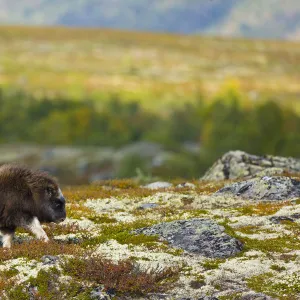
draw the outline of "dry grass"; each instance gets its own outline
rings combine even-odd
[[[53,238],[56,235],[77,234],[75,233],[81,232],[85,233],[85,231],[81,229],[80,228],[76,222],[69,224],[59,224],[51,223],[44,226],[45,231],[47,234],[49,238]]]
[[[73,186],[65,187],[63,192],[67,199],[69,204],[72,205],[72,209],[79,210],[84,214],[92,214],[91,210],[80,205],[87,199],[103,199],[113,197],[121,198],[125,197],[134,199],[139,198],[147,197],[166,190],[166,189],[159,189],[153,190],[141,187],[133,180],[112,180],[110,181],[103,181],[91,185]],[[167,191],[170,191],[174,193],[195,193],[205,195],[213,193],[225,186],[224,185],[229,183],[229,181],[210,182],[202,181],[190,181],[195,184],[195,190],[188,187],[184,188],[177,188],[176,185],[185,181],[182,180],[176,180],[171,182],[175,185],[172,187],[167,189]]]
[[[38,259],[45,255],[59,255],[63,254],[70,255],[76,255],[81,254],[82,250],[79,246],[71,244],[60,244],[56,242],[52,241],[45,243],[41,241],[34,240],[29,242],[24,242],[21,244],[14,244],[11,249],[3,249],[0,252],[0,262],[3,262],[7,260],[23,257],[30,259]]]
[[[83,259],[71,259],[65,263],[64,262],[63,268],[66,274],[73,276],[78,280],[87,280],[95,283],[104,285],[106,290],[114,290],[119,295],[132,295],[141,296],[148,293],[161,292],[165,291],[171,287],[173,282],[178,279],[179,268],[169,268],[162,270],[151,270],[145,271],[140,269],[135,263],[130,260],[119,261],[118,263],[113,263],[112,261],[104,259],[100,257],[87,257]]]
[[[82,186],[78,186],[66,187],[64,190],[64,194],[67,199],[69,203],[76,204],[80,204],[80,201],[84,201],[87,199],[103,199],[113,197],[132,197],[134,198],[139,197],[146,197],[152,195],[158,191],[155,191],[147,189],[136,187],[136,188],[125,186],[123,187],[122,185],[118,186],[94,185],[92,185]]]
[[[282,207],[291,205],[291,201],[285,201],[283,202],[276,203],[272,202],[265,203],[261,202],[257,204],[256,204],[245,206],[236,209],[243,215],[256,215],[261,216],[272,215],[279,211]]]
[[[16,274],[15,270],[6,270],[8,271],[4,271],[0,272],[0,293],[10,286],[12,286],[15,282],[14,278],[11,278]]]

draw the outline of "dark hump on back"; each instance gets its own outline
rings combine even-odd
[[[38,193],[49,185],[54,185],[56,188],[57,186],[56,180],[46,173],[41,171],[34,171],[24,166],[15,164],[5,164],[0,167],[0,187],[7,189],[5,190],[10,190],[19,191],[27,194],[29,193],[33,194]]]
[[[24,191],[29,188],[24,177],[26,170],[25,168],[20,167],[16,165],[2,165],[0,168],[0,185],[3,190],[8,191]]]

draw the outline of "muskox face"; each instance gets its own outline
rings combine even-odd
[[[65,203],[65,199],[60,189],[57,185],[50,185],[46,187],[45,192],[43,204],[41,210],[40,222],[53,222],[58,223],[63,221],[66,217]]]

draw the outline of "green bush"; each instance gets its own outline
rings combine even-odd
[[[0,143],[31,143],[59,145],[79,145],[110,146],[119,147],[136,141],[151,141],[161,143],[167,150],[171,150],[175,155],[154,171],[155,175],[167,177],[184,177],[189,178],[201,175],[216,159],[229,150],[239,149],[255,154],[268,154],[299,157],[300,149],[300,116],[289,109],[281,107],[274,101],[263,101],[256,105],[244,105],[248,102],[241,94],[230,91],[221,95],[211,101],[204,101],[201,95],[197,101],[178,107],[171,108],[167,114],[156,113],[150,112],[142,108],[138,101],[124,101],[117,96],[112,96],[107,102],[102,99],[77,101],[62,97],[51,99],[44,97],[38,99],[21,91],[0,91]],[[142,173],[152,175],[146,161],[138,156],[129,156],[122,159],[118,172],[118,177],[128,177],[135,176],[138,168]],[[201,147],[200,153],[192,154],[182,150],[185,142],[199,143]]]

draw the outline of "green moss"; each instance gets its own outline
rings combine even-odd
[[[255,215],[256,213],[256,212],[253,206],[244,206],[234,209],[239,212],[241,215],[250,216]]]
[[[245,226],[244,226],[237,228],[236,229],[236,233],[238,234],[239,232],[245,234],[249,235],[254,234],[269,233],[273,233],[275,232],[269,229],[263,229],[259,226],[249,225]]]
[[[262,216],[272,215],[274,214],[283,207],[286,206],[291,205],[291,201],[281,201],[276,203],[272,202],[260,202],[257,204],[253,204],[240,207],[235,209],[235,211],[237,211],[242,215],[246,215],[253,216],[257,215]]]
[[[151,246],[155,245],[154,243],[158,241],[158,237],[156,236],[148,236],[143,234],[137,235],[131,234],[127,232],[122,232],[117,234],[116,234],[114,238],[116,240],[121,244],[127,244],[140,245],[142,244],[147,245],[151,247]]]
[[[53,267],[53,268],[47,270],[40,270],[36,278],[31,277],[29,280],[30,285],[38,288],[38,293],[42,296],[46,298],[48,298],[52,296],[52,291],[55,289],[54,282],[57,282],[59,277],[60,273],[57,268]]]
[[[236,231],[246,234],[253,234],[259,232],[261,232],[261,230],[259,226],[247,225],[249,226],[245,226],[237,228]]]
[[[271,266],[270,269],[272,269],[272,270],[280,272],[286,270],[286,268],[282,266],[276,265],[275,264]]]
[[[56,268],[54,267],[47,270],[40,270],[36,278],[31,277],[26,284],[28,287],[28,284],[33,287],[37,287],[37,291],[38,295],[41,299],[49,300],[66,298],[66,299],[70,299],[74,297],[77,299],[85,300],[90,299],[89,294],[91,290],[90,288],[84,288],[78,281],[74,279],[70,279],[67,283],[63,283],[59,282],[59,277],[62,273]]]
[[[15,287],[11,287],[6,290],[6,293],[8,297],[8,299],[13,300],[30,300],[30,295],[29,295],[27,287],[26,288],[25,284],[23,284]]]
[[[181,256],[184,252],[184,250],[179,248],[173,248],[167,247],[164,252],[175,256]]]
[[[223,222],[219,224],[224,226],[226,233],[235,238],[239,240],[243,243],[243,250],[237,256],[242,256],[245,251],[252,250],[258,250],[264,252],[268,254],[271,252],[284,253],[291,250],[296,250],[300,249],[300,242],[297,236],[293,234],[281,236],[274,238],[261,240],[240,236],[237,229],[236,232],[227,222]]]
[[[190,287],[194,289],[198,289],[205,285],[205,276],[201,274],[195,274],[197,275],[193,275],[193,279],[194,278],[190,283]]]
[[[207,270],[216,269],[218,268],[220,264],[224,263],[226,261],[223,259],[216,259],[210,260],[212,259],[208,259],[203,262],[202,261],[202,266]]]
[[[151,226],[155,222],[148,220],[140,220],[135,222],[129,223],[122,223],[107,225],[102,226],[102,231],[100,235],[96,237],[92,237],[92,238],[87,235],[83,238],[82,247],[95,246],[100,244],[112,239],[117,240],[120,244],[124,244],[145,245],[151,247],[155,245],[154,243],[158,242],[158,237],[154,236],[148,236],[141,234],[134,234],[132,231],[136,229]]]
[[[88,216],[88,219],[92,221],[97,224],[113,223],[117,223],[118,222],[117,219],[110,217],[107,215],[94,215],[92,216]]]
[[[237,300],[241,299],[242,295],[242,293],[240,292],[235,292],[229,295],[221,296],[220,295],[218,299],[221,300]]]
[[[256,276],[254,276],[248,279],[247,282],[248,287],[255,291],[264,293],[271,296],[281,299],[297,299],[300,292],[300,277],[298,273],[294,273],[290,275],[278,278],[274,277],[273,273],[269,272]]]
[[[19,275],[19,271],[18,270],[14,268],[10,268],[10,269],[0,272],[0,278],[3,278],[8,279],[13,277],[17,275],[18,273]]]
[[[284,237],[279,237],[271,239],[259,240],[258,239],[242,238],[243,243],[244,241],[245,249],[251,250],[249,249],[258,250],[259,250],[266,253],[274,252],[281,253],[287,252],[291,250],[296,250],[300,249],[300,241],[293,236],[282,236]]]

